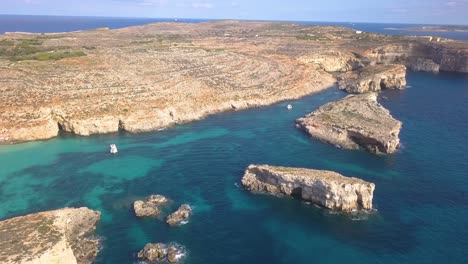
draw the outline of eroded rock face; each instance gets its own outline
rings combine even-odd
[[[99,250],[99,240],[95,237],[89,236],[95,229],[96,224],[100,218],[100,212],[91,210],[83,207],[84,208],[68,208],[57,210],[37,213],[5,220],[0,222],[0,262],[5,264],[10,263],[66,263],[88,264],[93,262]]]
[[[192,213],[192,211],[191,207],[187,204],[182,204],[175,212],[168,216],[166,222],[171,226],[179,226],[182,224],[186,223],[190,217]]]
[[[404,89],[406,86],[406,67],[403,65],[397,65],[392,64],[388,65],[378,65],[365,67],[365,68],[358,72],[351,72],[342,75],[339,84],[339,88],[348,92],[351,93],[379,92],[383,89]]]
[[[414,71],[418,71],[429,72],[438,73],[440,69],[440,65],[436,63],[431,59],[419,58],[411,58],[413,59],[409,59],[407,64],[410,69]]]
[[[169,201],[170,200],[161,195],[151,195],[146,198],[147,199],[135,201],[134,204],[134,209],[136,216],[140,217],[144,217],[159,216],[161,213],[161,207],[165,206]]]
[[[0,55],[0,118],[0,144],[16,143],[31,140],[45,139],[57,136],[60,128],[64,131],[83,136],[121,131],[142,132],[164,129],[173,125],[195,120],[223,111],[236,110],[267,105],[280,101],[295,99],[321,91],[336,84],[336,80],[330,72],[358,71],[372,64],[402,64],[417,70],[435,71],[438,64],[441,71],[468,72],[468,46],[466,41],[443,40],[435,42],[422,37],[380,35],[365,32],[358,34],[352,29],[339,27],[251,21],[213,21],[201,24],[161,23],[111,30],[94,30],[45,35],[16,33],[7,35],[0,35],[0,40],[7,40],[14,44],[2,48],[12,51],[27,39],[38,43],[33,48],[53,52],[62,52],[65,46],[69,50],[85,52],[86,56],[58,60],[13,62],[6,51]],[[373,87],[364,89],[378,90],[378,80]],[[396,84],[384,83],[388,88]]]
[[[392,64],[390,63],[404,64],[413,69],[419,71],[435,72],[436,70],[465,73],[468,73],[468,45],[462,42],[458,43],[450,40],[444,40],[445,43],[435,43],[428,41],[423,41],[420,39],[419,41],[411,42],[390,44],[368,50],[365,55],[377,63]]]
[[[140,260],[151,263],[181,263],[186,255],[186,252],[183,246],[179,245],[175,243],[171,243],[167,245],[162,243],[153,244],[149,243],[139,252],[138,252],[137,256]]]
[[[313,53],[300,57],[299,60],[305,63],[311,63],[315,64],[319,66],[323,69],[328,72],[344,72],[356,70],[364,65],[363,64],[360,59],[357,58],[356,55],[350,52],[334,51],[329,51],[325,52],[321,52]]]
[[[375,188],[374,184],[355,178],[347,177],[332,171],[315,170],[300,168],[278,167],[266,165],[250,165],[246,170],[242,180],[243,186],[252,191],[264,192],[274,194],[283,194],[309,201],[329,209],[349,212],[350,211],[364,209],[372,209],[373,192]]]
[[[368,94],[351,95],[341,100],[329,103],[304,117],[297,120],[297,125],[311,136],[319,140],[347,149],[354,149],[363,148],[373,153],[393,153],[400,147],[399,134],[402,123],[392,117],[388,110],[379,104],[375,93],[366,93]]]

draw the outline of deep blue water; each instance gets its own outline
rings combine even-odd
[[[381,94],[389,99],[381,101],[404,125],[401,133],[402,149],[394,155],[376,156],[366,152],[342,150],[313,140],[294,127],[294,120],[328,102],[344,97],[344,93],[335,88],[295,101],[285,102],[262,108],[220,114],[163,131],[143,134],[120,134],[86,137],[65,135],[52,140],[0,147],[0,219],[67,206],[86,206],[103,212],[97,232],[105,241],[96,263],[131,263],[136,260],[134,254],[149,242],[179,242],[189,250],[188,264],[223,263],[395,263],[465,263],[468,256],[468,155],[468,107],[468,75],[443,73],[435,74],[409,72],[408,77],[409,88],[403,91],[386,91]],[[338,214],[292,199],[253,194],[238,187],[244,170],[251,162],[334,170],[346,175],[358,177],[376,184],[374,204],[377,211],[369,215],[348,215]],[[174,208],[184,202],[194,206],[194,215],[189,223],[179,228],[170,228],[160,220],[135,218],[131,202],[150,194],[162,194],[174,199]],[[115,157],[107,152],[109,143],[116,143],[121,151]],[[295,107],[290,111],[285,108],[289,102]]]
[[[113,29],[146,24],[157,22],[174,22],[175,18],[126,18],[104,17],[82,17],[52,16],[0,15],[0,34],[7,32],[14,32],[18,31],[23,32],[43,33],[64,32],[99,28],[106,27]],[[369,23],[331,22],[296,21],[299,23],[307,24],[330,25],[335,25],[353,28],[359,30],[376,33],[394,35],[398,34],[403,35],[408,35],[425,36],[429,35],[461,40],[468,40],[468,32],[424,32],[401,30],[404,28],[425,26],[429,25],[415,24]],[[205,22],[210,19],[175,19],[179,22],[192,23]],[[387,28],[393,28],[397,30],[390,30]]]

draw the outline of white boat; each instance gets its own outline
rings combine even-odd
[[[288,110],[291,110],[293,108],[291,104],[288,104],[287,107]]]
[[[115,144],[111,144],[110,147],[110,152],[111,154],[115,154],[118,153],[118,150]]]

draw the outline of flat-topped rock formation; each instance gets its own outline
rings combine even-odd
[[[389,64],[391,65],[379,65],[364,67],[361,71],[350,72],[343,74],[339,83],[339,89],[345,90],[349,93],[379,92],[383,89],[402,89],[406,88],[406,67],[402,65]]]
[[[376,64],[398,64],[410,66],[414,69],[433,71],[438,66],[442,71],[468,72],[468,43],[461,41],[443,40],[436,42],[424,37],[388,36],[368,33],[356,34],[356,30],[340,27],[303,25],[290,23],[232,21],[214,21],[205,23],[190,24],[178,23],[159,23],[114,30],[104,29],[55,34],[28,34],[14,33],[0,36],[0,143],[11,143],[51,138],[57,136],[60,130],[84,136],[120,131],[141,132],[162,129],[177,124],[199,119],[211,114],[229,110],[236,110],[267,105],[283,100],[294,99],[326,89],[336,83],[332,71],[356,71],[363,67]]]
[[[372,209],[372,202],[375,185],[357,178],[347,177],[335,172],[330,171],[306,169],[302,168],[278,167],[266,165],[250,165],[246,170],[241,182],[248,190],[268,193],[273,194],[281,194],[293,196],[311,202],[329,209],[349,212],[349,211],[365,209],[367,210]]]
[[[161,213],[162,207],[166,206],[169,202],[169,199],[161,195],[151,195],[142,200],[138,200],[134,202],[134,209],[136,216],[141,217],[150,217],[159,216]]]
[[[347,149],[354,149],[363,148],[373,153],[394,153],[400,146],[398,135],[403,124],[392,117],[388,110],[379,104],[375,93],[366,93],[368,94],[351,95],[341,100],[329,103],[321,107],[317,110],[297,120],[297,125],[311,136],[319,140]]]
[[[189,219],[192,213],[192,208],[187,204],[183,204],[173,213],[167,217],[166,222],[171,226],[179,226],[187,222],[188,222]]]
[[[0,263],[50,263],[85,264],[93,262],[99,250],[99,241],[96,237],[89,236],[95,229],[96,224],[100,218],[100,212],[91,210],[87,208],[67,208],[63,209],[37,213],[5,220],[0,222]]]

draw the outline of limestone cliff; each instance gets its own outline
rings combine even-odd
[[[246,170],[241,183],[249,190],[269,193],[274,194],[283,194],[309,201],[329,209],[349,212],[350,211],[364,209],[372,209],[373,192],[375,188],[374,184],[356,178],[346,177],[338,173],[330,171],[306,169],[302,168],[276,167],[267,165],[250,165]]]
[[[319,66],[323,69],[328,72],[344,72],[356,70],[363,66],[363,62],[354,54],[350,52],[334,51],[322,51],[304,55],[298,59],[304,63],[311,63],[315,64]]]
[[[317,110],[297,120],[297,125],[311,136],[319,140],[347,149],[354,149],[363,148],[373,153],[394,153],[400,146],[399,134],[402,124],[401,122],[393,118],[387,109],[386,109],[377,102],[377,97],[375,93],[366,93],[368,94],[351,95],[339,101],[329,103],[321,107]]]
[[[0,262],[5,264],[12,263],[35,264],[50,263],[85,264],[93,262],[99,250],[99,239],[89,236],[95,229],[95,226],[100,217],[100,212],[91,210],[87,208],[67,208],[63,209],[37,213],[5,220],[0,222]]]
[[[435,42],[423,37],[381,35],[363,32],[359,34],[349,28],[252,21],[214,21],[194,24],[174,23],[159,23],[113,30],[94,30],[45,35],[16,33],[0,36],[3,46],[0,55],[0,144],[46,139],[57,136],[60,130],[83,136],[116,132],[120,130],[137,133],[162,129],[173,125],[195,120],[223,111],[236,110],[267,105],[284,100],[290,100],[321,91],[336,84],[336,72],[350,72],[349,76],[366,74],[376,64],[402,64],[414,70],[468,72],[468,43],[461,41],[443,40]],[[401,77],[379,79],[377,75],[372,85],[362,84],[368,90],[405,86]],[[47,58],[48,54],[80,54],[80,56],[61,59],[39,60],[33,59],[41,56]],[[13,56],[18,49],[30,54],[23,56]]]
[[[345,90],[350,93],[379,92],[383,89],[404,89],[406,86],[406,67],[403,65],[397,65],[391,64],[389,65],[381,65],[369,66],[364,68],[358,72],[352,72],[346,73],[340,76],[339,87],[340,89]]]
[[[403,64],[416,71],[421,71],[438,72],[439,70],[453,72],[468,73],[468,44],[462,42],[458,43],[453,41],[447,41],[443,44],[420,40],[415,42],[401,43],[396,43],[370,49],[363,54],[378,63],[390,64],[392,63]]]

